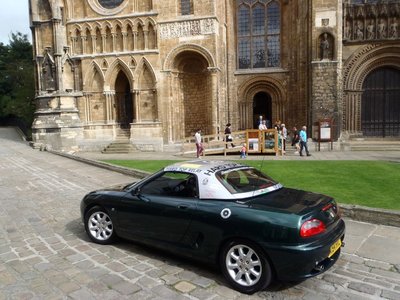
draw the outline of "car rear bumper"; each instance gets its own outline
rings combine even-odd
[[[270,259],[275,271],[277,279],[287,281],[301,280],[306,278],[315,276],[324,272],[334,265],[338,259],[341,251],[340,246],[332,255],[332,247],[341,239],[341,247],[344,247],[345,225],[341,220],[340,222],[334,231],[325,238],[309,244],[271,248],[270,245],[264,245],[264,248]]]

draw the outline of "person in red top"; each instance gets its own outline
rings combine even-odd
[[[240,153],[240,158],[246,158],[247,149],[246,144],[247,143],[243,143]]]

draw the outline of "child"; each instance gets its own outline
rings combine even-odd
[[[247,150],[246,147],[246,143],[243,143],[243,145],[240,152],[240,158],[244,158],[242,159],[246,158],[246,154]]]

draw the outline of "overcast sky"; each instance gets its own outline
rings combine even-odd
[[[27,35],[30,42],[32,40],[31,36],[31,32],[29,26],[29,7],[28,0],[2,0],[2,6],[0,9],[0,42],[5,44],[9,44],[9,40],[11,35],[11,32],[15,33],[20,32]]]

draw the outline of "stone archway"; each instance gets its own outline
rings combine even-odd
[[[258,77],[249,80],[241,85],[238,91],[239,97],[243,100],[239,102],[239,122],[240,120],[239,129],[248,129],[258,126],[258,117],[261,115],[270,121],[270,126],[277,120],[286,120],[286,111],[285,107],[286,99],[284,89],[279,81],[278,81],[269,77],[262,78]]]
[[[266,120],[266,126],[270,129],[273,123],[272,120],[272,100],[271,95],[265,92],[258,92],[258,93],[254,95],[253,102],[253,124],[254,128],[258,128],[260,117],[261,115],[262,120]]]
[[[354,53],[345,63],[344,73],[343,114],[343,129],[350,134],[363,134],[362,121],[362,99],[365,87],[364,83],[369,75],[381,68],[392,68],[400,70],[400,57],[398,54],[400,51],[400,45],[396,44],[387,44],[383,45],[377,44],[371,44]]]
[[[373,70],[366,78],[363,85],[363,92],[361,100],[361,130],[364,136],[385,137],[396,137],[400,136],[400,70],[390,67],[380,67],[380,68]]]
[[[198,127],[202,129],[203,135],[210,134],[214,134],[218,132],[218,118],[217,89],[218,70],[212,55],[207,49],[201,46],[193,44],[182,44],[172,50],[166,57],[163,68],[168,75],[169,99],[167,120],[168,140],[173,141],[180,140],[186,137],[193,136]]]
[[[120,127],[124,129],[130,129],[130,124],[133,120],[134,112],[133,95],[132,97],[129,81],[127,77],[123,71],[120,71],[116,77],[115,88],[115,93],[116,115],[116,122],[120,123]]]
[[[209,74],[207,61],[199,54],[189,51],[183,51],[176,56],[175,61],[175,65],[176,69],[179,74],[179,91],[180,99],[178,99],[182,108],[183,115],[180,118],[183,124],[184,136],[191,136],[200,127],[205,135],[211,133],[210,127],[212,111],[211,102],[211,79]]]

